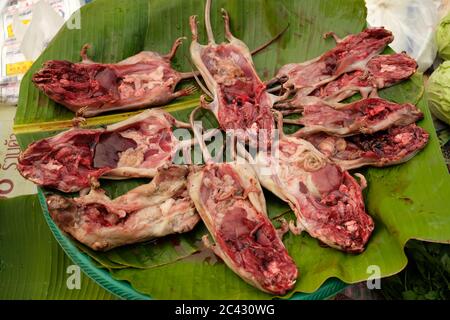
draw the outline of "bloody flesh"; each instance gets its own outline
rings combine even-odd
[[[159,110],[149,110],[139,115],[104,129],[73,129],[59,134],[53,137],[40,140],[33,143],[20,154],[18,168],[21,174],[26,178],[41,186],[55,188],[65,192],[75,192],[88,187],[100,177],[107,175],[111,177],[152,177],[162,165],[171,163],[179,142],[172,133],[172,127],[176,122],[174,118],[167,113]]]
[[[182,79],[189,78],[193,74],[182,74],[171,67],[170,61],[181,43],[181,38],[174,43],[170,54],[164,56],[153,52],[143,52],[115,64],[104,64],[94,62],[88,58],[86,53],[88,46],[83,47],[81,54],[83,61],[79,63],[73,63],[68,61],[52,60],[45,63],[43,69],[33,75],[32,82],[51,99],[84,117],[91,117],[108,111],[141,109],[150,106],[158,106],[166,104],[176,98],[193,93],[194,88],[185,89],[175,92],[175,87]]]
[[[190,22],[193,39],[190,50],[192,59],[207,85],[205,92],[214,100],[207,105],[203,100],[202,106],[213,112],[223,130],[234,130],[239,140],[262,149],[270,146],[274,128],[274,120],[271,110],[272,106],[282,98],[270,94],[265,91],[265,85],[258,76],[255,70],[250,51],[245,43],[234,37],[230,30],[230,19],[228,13],[224,10],[222,11],[225,23],[225,36],[229,43],[216,44],[210,22],[210,2],[207,2],[205,17],[208,36],[208,45],[201,45],[198,41],[197,16],[192,16]]]
[[[343,105],[338,108],[333,107],[324,103],[313,104],[305,106],[303,112],[303,117],[297,120],[291,121],[305,126],[295,134],[303,137],[319,132],[324,132],[339,136],[348,136],[360,133],[370,134],[379,131],[384,130],[392,126],[401,126],[408,125],[422,119],[423,115],[421,111],[411,104],[398,104],[378,98],[368,98],[347,105]]]
[[[100,136],[99,130],[84,130],[74,129],[54,138],[44,139],[33,143],[19,156],[18,170],[25,178],[30,180],[39,185],[58,189],[65,192],[74,192],[89,186],[92,179],[96,179],[110,170],[108,166],[97,168],[94,165],[93,155]]]
[[[264,203],[255,203],[256,199],[264,200],[261,189],[256,177],[251,177],[252,170],[248,165],[226,164],[214,165],[209,163],[202,171],[191,178],[190,191],[199,212],[207,226],[216,243],[215,252],[227,263],[230,268],[250,283],[264,291],[282,295],[291,289],[295,283],[298,271],[295,264],[288,254],[276,231],[267,216]],[[244,182],[242,179],[250,176],[251,178]]]
[[[364,70],[368,62],[375,56],[381,53],[389,43],[393,41],[392,33],[382,28],[369,28],[358,34],[350,35],[343,39],[338,41],[336,47],[328,51],[318,58],[302,63],[295,63],[286,65],[281,68],[277,75],[278,79],[286,78],[288,80],[282,85],[286,88],[293,88],[296,92],[296,96],[306,96],[310,94],[318,88],[334,80],[343,74],[358,70]]]
[[[324,133],[318,133],[305,138],[332,160],[339,165],[345,170],[353,169],[368,165],[380,167],[402,163],[410,159],[426,146],[430,135],[423,129],[414,124],[402,127],[392,127],[387,130],[376,133],[372,135],[358,135],[344,138],[332,136]]]
[[[188,190],[198,212],[216,244],[212,245],[204,238],[205,243],[237,274],[250,284],[266,292],[282,295],[293,288],[298,274],[297,267],[285,248],[277,232],[268,217],[264,195],[255,172],[245,160],[236,158],[232,163],[214,163],[209,152],[198,127],[194,126],[194,119],[197,109],[191,113],[190,121],[195,135],[206,161],[206,165],[200,168],[194,167],[189,177]]]
[[[200,219],[196,212],[192,201],[187,192],[187,176],[189,171],[187,167],[179,166],[169,166],[160,169],[151,183],[140,186],[113,200],[106,196],[105,192],[99,189],[93,189],[89,194],[76,198],[66,198],[57,194],[47,196],[47,202],[51,216],[61,229],[73,236],[77,240],[95,250],[108,250],[122,245],[140,242],[174,233],[181,233],[189,231],[195,226]]]
[[[258,152],[254,167],[257,171],[260,183],[290,205],[297,216],[297,232],[304,229],[313,237],[332,247],[348,252],[357,253],[362,252],[374,228],[374,223],[370,216],[366,213],[362,193],[362,188],[350,174],[331,162],[308,142],[300,138],[284,136],[277,142],[278,153],[276,157],[263,152]]]
[[[375,90],[386,88],[396,84],[412,76],[417,71],[417,65],[416,61],[403,52],[399,54],[383,55],[377,56],[370,60],[365,70],[361,71],[360,70],[345,74],[336,80],[329,83],[325,86],[320,88],[313,92],[313,95],[319,97],[328,101],[339,102],[349,97],[358,92],[366,99],[369,94]]]
[[[219,45],[216,47],[212,47],[205,49],[202,55],[202,60],[217,83],[218,87],[217,95],[220,100],[220,107],[218,113],[218,120],[223,130],[249,130],[249,134],[257,135],[260,129],[268,130],[267,137],[270,137],[273,121],[273,116],[271,112],[271,102],[265,91],[265,86],[257,75],[253,67],[247,60],[242,58],[241,54],[238,49],[228,45]]]

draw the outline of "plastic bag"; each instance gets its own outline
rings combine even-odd
[[[0,0],[0,103],[11,105],[16,105],[18,98],[20,81],[25,73],[30,67],[35,59],[46,46],[63,22],[69,19],[68,23],[72,26],[72,21],[68,17],[87,1],[83,0],[20,0],[8,1]]]
[[[417,60],[419,67],[419,71],[424,72],[432,65],[436,57],[437,52],[437,48],[435,40],[435,31],[441,17],[441,8],[447,1],[437,0],[366,0],[366,5],[368,12],[367,20],[369,25],[373,27],[384,27],[393,32],[395,38],[394,42],[390,45],[395,51],[400,52],[404,51]]]
[[[19,15],[14,15],[12,26],[16,39],[20,44],[20,50],[27,60],[32,61],[38,58],[49,42],[63,25],[64,23],[64,18],[56,12],[52,6],[47,2],[42,0],[33,5],[31,13],[33,18],[29,24],[23,24],[20,19]]]

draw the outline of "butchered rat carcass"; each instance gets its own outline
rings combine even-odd
[[[403,52],[398,54],[379,55],[372,58],[367,64],[364,70],[357,70],[349,73],[345,73],[338,78],[314,90],[309,96],[305,96],[298,94],[292,98],[279,103],[274,107],[281,110],[286,109],[291,109],[302,110],[303,107],[313,102],[322,100],[327,103],[332,104],[338,103],[352,96],[357,93],[360,93],[363,99],[370,97],[378,97],[378,90],[392,86],[401,82],[411,77],[417,71],[417,64],[415,60]]]
[[[171,61],[182,42],[182,37],[175,41],[170,52],[165,55],[149,51],[145,51],[114,64],[97,63],[88,58],[87,53],[89,46],[85,45],[81,51],[82,62],[74,63],[67,61],[55,60],[47,61],[42,69],[35,74],[32,79],[35,85],[51,99],[83,117],[91,117],[105,112],[123,110],[135,110],[144,108],[164,105],[179,97],[193,94],[197,90],[193,85],[175,92],[177,84],[182,80],[192,78],[193,73],[182,73],[175,70],[171,67]]]
[[[297,217],[297,225],[290,223],[290,228],[293,233],[298,234],[303,230],[327,245],[346,252],[359,253],[364,250],[374,228],[374,223],[371,217],[366,213],[362,191],[366,184],[364,177],[360,174],[361,185],[346,171],[334,163],[307,141],[295,136],[287,136],[282,133],[282,116],[278,112],[279,139],[273,142],[271,151],[260,150],[254,157],[238,144],[238,153],[247,158],[257,173],[261,185],[289,204]]]
[[[367,98],[352,103],[344,104],[331,104],[319,99],[314,103],[307,105],[302,108],[302,117],[298,119],[288,119],[284,120],[285,123],[296,124],[305,126],[296,132],[296,136],[305,137],[320,132],[324,132],[332,135],[344,137],[359,134],[372,134],[379,131],[385,130],[393,126],[405,126],[414,123],[423,118],[423,113],[415,106],[409,103],[399,104],[379,98]]]
[[[367,166],[384,167],[404,163],[411,159],[427,145],[429,138],[429,134],[422,128],[413,123],[409,125],[400,127],[393,126],[386,130],[377,132],[371,135],[361,134],[348,137],[338,137],[322,132],[306,136],[305,139],[313,144],[319,150],[337,164],[344,170],[349,170]]]
[[[121,179],[143,177],[152,178],[161,166],[171,164],[177,151],[187,149],[195,142],[192,140],[180,141],[174,136],[173,127],[189,129],[189,124],[178,121],[171,114],[159,109],[149,109],[124,121],[99,129],[90,129],[74,128],[52,137],[43,139],[32,143],[19,156],[18,170],[25,178],[40,186],[54,188],[64,192],[76,192],[96,184],[97,178]]]
[[[211,0],[207,0],[205,14],[205,21],[208,37],[208,45],[201,45],[198,41],[197,16],[192,16],[190,21],[193,39],[190,49],[192,59],[206,84],[205,92],[214,100],[204,107],[213,112],[223,130],[239,130],[243,134],[238,135],[238,139],[263,147],[270,145],[271,137],[274,127],[274,121],[271,109],[276,102],[287,98],[288,94],[281,97],[274,96],[266,91],[266,85],[259,77],[254,66],[251,53],[246,44],[233,36],[230,30],[230,19],[228,13],[222,8],[225,25],[225,36],[229,43],[216,44],[210,21]]]
[[[72,236],[77,240],[95,250],[105,251],[120,246],[149,240],[172,234],[188,232],[201,220],[196,211],[193,203],[187,192],[187,177],[190,169],[185,166],[172,166],[160,167],[155,177],[150,183],[140,186],[113,200],[108,197],[102,189],[92,189],[89,194],[74,198],[70,198],[55,194],[49,195],[46,198],[49,211],[52,218],[61,229]]]
[[[301,98],[309,95],[317,89],[338,78],[343,74],[359,70],[364,72],[370,60],[381,53],[394,38],[391,32],[383,28],[369,28],[358,34],[350,35],[341,40],[332,31],[324,36],[332,35],[335,39],[337,43],[336,47],[326,52],[322,55],[314,59],[301,63],[292,63],[281,67],[276,76],[270,83],[283,82],[281,86],[285,89],[291,89],[295,94],[295,100],[300,100]]]
[[[316,90],[311,94],[331,102],[339,102],[348,98],[359,92],[363,98],[374,96],[374,93],[381,89],[393,86],[411,77],[417,70],[418,65],[416,61],[405,53],[381,55],[376,56],[369,61],[364,71],[359,70],[349,73],[344,74],[339,78]]]
[[[244,280],[262,291],[274,294],[283,295],[294,287],[298,273],[295,263],[289,255],[277,231],[272,224],[267,215],[265,198],[257,177],[250,165],[244,160],[225,163],[214,163],[209,154],[199,131],[193,123],[195,112],[192,112],[191,119],[193,129],[204,155],[207,164],[202,167],[194,167],[189,177],[188,190],[197,210],[216,244],[210,244],[207,235],[203,238],[206,246],[212,249],[227,265],[232,270]]]

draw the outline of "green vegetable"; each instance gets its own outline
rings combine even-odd
[[[393,277],[387,278],[382,281],[382,292],[386,299],[427,300],[446,300],[450,299],[450,246],[445,244],[425,243],[417,241],[410,241],[404,249],[409,259],[409,263],[406,269],[399,274]]]
[[[450,128],[445,128],[444,130],[438,131],[438,137],[442,148],[443,147],[449,142],[450,142]]]
[[[447,16],[443,18],[438,26],[436,33],[436,39],[438,47],[438,53],[441,58],[445,60],[449,60],[450,58],[450,14],[447,15]]]
[[[450,125],[450,61],[446,61],[436,69],[429,79],[427,91],[429,100],[429,106],[432,113],[439,119]]]

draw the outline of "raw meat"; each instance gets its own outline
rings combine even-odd
[[[20,155],[18,169],[23,176],[40,186],[55,188],[64,192],[75,192],[95,184],[98,177],[118,178],[141,177],[153,177],[159,167],[171,163],[176,151],[193,143],[189,141],[179,142],[172,133],[172,126],[185,127],[189,126],[178,121],[165,111],[155,109],[151,109],[122,122],[109,126],[105,129],[83,129],[75,128],[61,133],[53,137],[40,140],[33,143]]]
[[[291,88],[295,90],[297,99],[308,95],[318,88],[336,79],[343,74],[359,70],[365,72],[367,63],[375,56],[379,55],[386,47],[394,39],[392,33],[382,28],[369,28],[358,34],[354,35],[350,35],[340,41],[333,33],[329,33],[335,37],[337,43],[336,47],[330,50],[319,57],[303,63],[295,63],[286,65],[281,68],[275,78],[287,80],[282,86],[287,89]]]
[[[348,98],[359,92],[363,99],[373,96],[377,96],[377,91],[394,85],[402,81],[411,77],[417,70],[417,65],[416,61],[404,53],[399,54],[383,55],[376,56],[369,61],[365,70],[360,70],[344,74],[337,79],[315,90],[311,95],[326,101],[331,104],[339,102]],[[293,108],[300,110],[306,105],[319,101],[310,97],[305,97],[300,95],[296,95],[291,99],[279,103],[275,107],[282,109],[289,108]]]
[[[193,73],[180,73],[172,68],[170,63],[183,39],[179,38],[174,44],[170,53],[164,56],[154,52],[142,52],[115,64],[102,64],[91,61],[87,56],[87,50],[89,46],[85,45],[81,51],[82,63],[74,63],[67,61],[52,60],[45,63],[44,68],[35,74],[32,79],[36,86],[41,90],[51,99],[84,117],[91,117],[108,111],[127,110],[133,110],[151,106],[160,106],[168,103],[178,97],[189,95],[195,91],[195,87],[191,87],[174,92],[179,81],[192,77]]]
[[[223,130],[240,130],[239,140],[247,141],[253,145],[258,145],[265,147],[270,144],[272,132],[274,128],[274,122],[271,110],[274,103],[287,97],[277,97],[266,92],[266,86],[260,79],[255,70],[250,52],[246,44],[233,36],[230,31],[228,12],[222,9],[225,25],[225,36],[230,43],[215,44],[210,22],[210,12],[211,4],[208,0],[205,15],[209,42],[206,46],[198,44],[197,16],[192,16],[190,21],[193,38],[191,46],[191,57],[206,83],[210,97],[215,100],[208,105],[203,105],[214,113],[220,125]]]
[[[106,196],[104,191],[100,189],[92,189],[89,194],[78,198],[68,198],[55,194],[47,197],[47,202],[50,214],[59,227],[79,241],[93,249],[105,251],[123,245],[140,242],[175,233],[183,233],[192,230],[200,219],[190,198],[187,191],[187,176],[190,170],[184,166],[170,166],[159,169],[157,174],[151,183],[140,186],[113,200]]]
[[[417,62],[405,53],[399,53],[401,54],[381,55],[377,56],[370,60],[365,70],[342,75],[339,79],[329,83],[325,86],[316,90],[313,95],[331,102],[339,102],[353,95],[358,92],[365,98],[375,91],[392,86],[402,81],[411,77],[417,70]]]
[[[313,104],[304,106],[303,117],[295,120],[285,120],[285,123],[290,123],[304,125],[295,135],[303,137],[319,132],[323,132],[338,136],[348,136],[361,133],[368,134],[387,129],[392,126],[403,126],[411,124],[423,118],[423,113],[412,104],[397,104],[378,98],[368,98],[352,103],[340,106],[338,109],[325,103]]]
[[[215,245],[211,245],[205,236],[203,241],[237,274],[248,283],[263,291],[275,294],[282,295],[293,288],[298,274],[297,267],[287,251],[267,215],[264,195],[254,171],[244,160],[217,164],[212,162],[199,132],[194,127],[194,131],[207,161],[206,165],[193,171],[189,177],[188,190],[196,208],[214,240]]]
[[[337,164],[344,170],[348,170],[357,168],[368,165],[372,166],[381,167],[403,163],[409,160],[425,147],[429,138],[429,134],[423,129],[413,124],[403,127],[392,127],[385,131],[378,132],[372,135],[360,135],[344,138],[332,136],[324,133],[318,133],[305,138],[315,146],[315,147]]]
[[[374,228],[374,223],[371,217],[366,213],[362,191],[366,183],[364,177],[359,175],[362,181],[360,186],[351,175],[332,162],[315,148],[312,144],[300,138],[292,136],[285,136],[280,133],[280,139],[272,144],[273,149],[271,153],[260,151],[251,162],[256,171],[261,184],[291,206],[297,217],[297,226],[290,224],[291,230],[295,233],[299,233],[304,228],[310,235],[331,247],[352,253],[358,253],[363,251]]]

